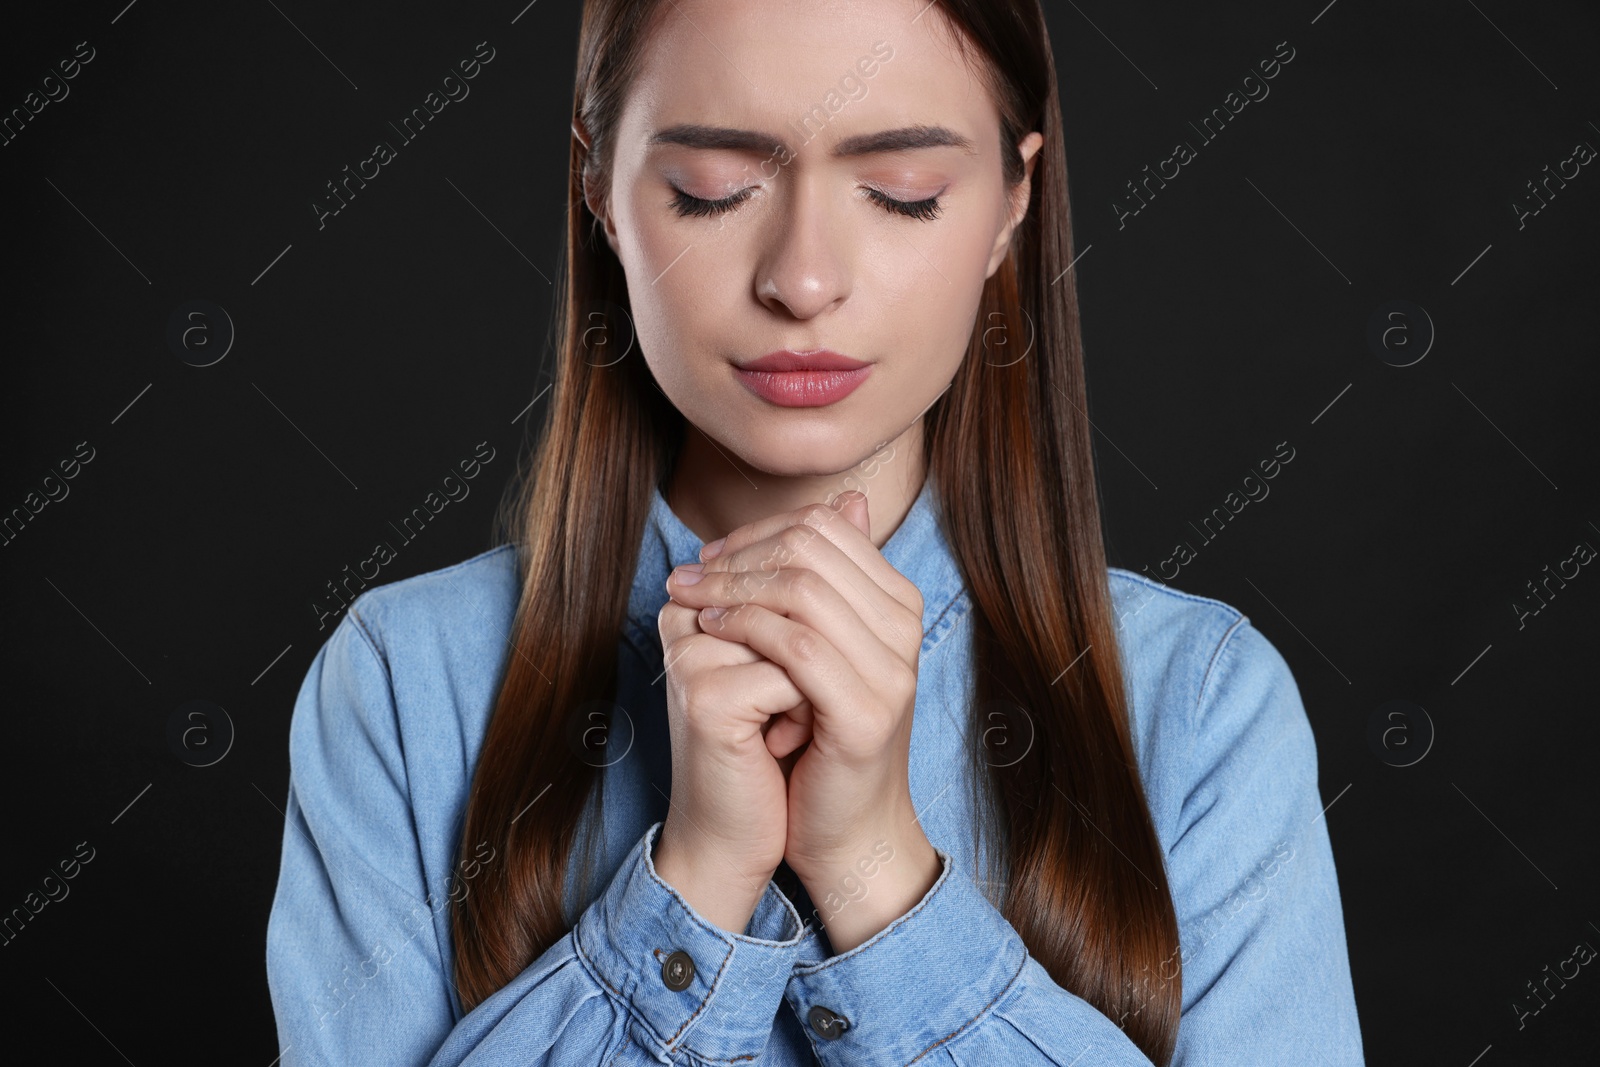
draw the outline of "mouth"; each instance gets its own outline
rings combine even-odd
[[[820,349],[804,353],[788,350],[777,351],[739,365],[740,370],[782,372],[807,371],[834,371],[855,370],[869,366],[869,364],[826,349]]]
[[[780,407],[818,407],[836,403],[854,391],[871,373],[872,365],[825,349],[803,354],[784,349],[734,367],[742,384],[758,397]]]

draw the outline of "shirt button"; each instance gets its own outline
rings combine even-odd
[[[694,978],[695,966],[692,957],[686,952],[678,949],[666,957],[662,965],[662,978],[665,985],[673,991],[680,991],[687,988]]]
[[[837,1040],[849,1026],[848,1021],[822,1005],[815,1005],[808,1011],[808,1020],[813,1030],[825,1040]]]

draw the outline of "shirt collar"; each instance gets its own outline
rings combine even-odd
[[[915,584],[923,595],[925,643],[926,648],[955,598],[965,589],[940,523],[941,512],[933,477],[928,476],[904,519],[880,550],[887,562]],[[657,618],[668,598],[665,583],[672,568],[697,561],[703,541],[670,509],[658,485],[654,490],[649,516],[644,530],[628,607],[630,630],[636,645],[648,641],[659,655],[660,644]]]

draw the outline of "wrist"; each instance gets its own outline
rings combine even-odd
[[[941,858],[923,833],[919,833],[895,843],[881,836],[852,862],[809,869],[800,877],[815,907],[812,919],[824,929],[836,956],[859,946],[911,910],[930,891],[944,869]]]
[[[721,871],[707,870],[694,855],[678,849],[664,826],[657,836],[650,857],[655,874],[682,897],[696,913],[723,930],[738,934],[744,933],[766,888],[766,881],[725,868]]]

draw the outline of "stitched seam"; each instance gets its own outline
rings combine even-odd
[[[1187,601],[1223,607],[1234,611],[1232,605],[1218,599],[1189,593],[1120,567],[1108,567],[1108,576],[1134,582],[1156,591]]]
[[[650,878],[673,898],[682,905],[689,920],[731,949],[740,942],[749,943],[752,947],[769,949],[774,946],[789,948],[795,947],[806,940],[797,934],[796,939],[786,942],[774,942],[724,930],[701,920],[678,890],[660,878],[659,874],[648,868],[641,868],[646,876]],[[788,904],[790,914],[798,918],[798,912],[785,896],[784,902]],[[763,895],[768,890],[764,888]],[[733,944],[729,944],[730,938]]]
[[[974,1025],[979,1020],[1013,987],[1027,964],[1027,955],[1003,988],[972,1019],[950,1034],[929,1046],[907,1063],[907,1067],[940,1046],[952,1040]],[[875,942],[909,919],[930,903],[954,869],[953,864],[941,877],[923,901],[869,942]],[[812,968],[803,968],[796,971],[796,976],[805,977],[824,971],[830,967],[847,961],[850,957],[849,953],[824,962]],[[846,1016],[847,1025],[852,1021]],[[815,1046],[815,1039],[810,1042]]]
[[[966,614],[966,608],[970,608],[970,600],[966,600],[962,591],[958,590],[941,612],[939,616],[924,634],[924,642],[937,629],[944,618],[964,600],[966,605],[958,615],[952,620],[950,625],[942,635],[930,645],[925,646],[921,651],[925,654],[940,645]]]
[[[605,988],[613,994],[627,1016],[654,1033],[653,1027],[626,997],[601,974],[597,965],[585,950],[576,927],[572,937],[576,955],[585,971]],[[631,1034],[625,1030],[625,1034],[631,1041]]]
[[[742,1063],[751,1062],[759,1059],[759,1055],[753,1054],[747,1054],[729,1058],[720,1058],[707,1056],[685,1045],[684,1049],[689,1052],[699,1061],[707,1063]]]
[[[1200,685],[1191,722],[1191,731],[1197,729],[1200,708],[1204,701],[1214,669],[1226,651],[1230,650],[1233,637],[1249,620],[1247,616],[1241,614],[1230,626],[1211,656]]]
[[[811,967],[797,969],[794,973],[800,976],[805,977],[822,972],[834,966],[853,959],[855,953],[864,951],[867,947],[887,938],[896,928],[908,921],[920,911],[931,903],[955,871],[954,861],[952,860],[923,899],[911,910],[868,940],[849,952],[829,959]]]
[[[385,583],[384,587],[390,587],[423,578],[447,574],[514,549],[514,544],[507,542],[461,561],[436,570],[424,572],[401,579],[391,583]]]
[[[624,1040],[608,1062],[608,1066],[617,1063],[623,1052],[628,1048],[632,1041],[631,1031],[624,1027]]]
[[[758,1055],[752,1054],[746,1054],[728,1058],[713,1057],[705,1055],[686,1044],[683,1048],[691,1053],[698,1059],[710,1063],[735,1063],[751,1061],[758,1059]],[[659,960],[663,955],[661,948],[654,948],[653,952]]]
[[[734,953],[731,948],[715,975],[709,983],[708,995],[703,999],[695,1010],[683,1023],[678,1030],[668,1039],[668,1043],[676,1041],[690,1026],[708,1006],[717,989],[717,985],[733,957]]]
[[[575,929],[573,939],[575,952],[586,971],[598,982],[614,995],[631,1013],[632,1007],[624,997],[621,991],[612,985],[600,971],[595,961],[591,959]]]
[[[350,605],[349,611],[353,611],[357,603],[366,598],[370,604],[375,597],[382,597],[391,592],[397,592],[423,580],[447,575],[472,565],[490,560],[497,556],[514,550],[516,546],[508,542],[451,565],[436,570],[423,572],[372,586],[364,589]]]
[[[575,936],[573,940],[578,954],[585,964],[585,968],[607,989],[611,991],[624,1006],[631,1016],[636,1014],[634,1007],[623,995],[620,990],[610,984],[594,965],[583,948],[581,939]],[[712,995],[708,994],[693,1014],[665,1042],[669,1044],[675,1041],[701,1013],[709,1003]],[[713,991],[734,954],[730,951],[710,984]],[[728,1060],[718,1060],[713,1062],[736,1062],[757,1058],[752,1056],[743,1056]],[[660,948],[655,948],[651,950],[658,959],[662,956]]]
[[[347,614],[361,635],[369,646],[374,655],[387,671],[388,665],[386,656],[380,648],[377,639],[366,621],[360,617],[356,610],[356,603],[353,601]]]
[[[421,836],[417,823],[415,806],[411,790],[409,759],[406,754],[404,738],[399,719],[400,714],[398,700],[395,695],[392,676],[386,656],[369,625],[356,612],[357,601],[352,601],[347,616],[379,665],[388,694],[395,740],[400,753],[400,761],[404,774],[404,800],[412,839],[418,848],[418,866],[423,868],[424,884],[424,903],[430,898],[422,853]],[[442,968],[447,957],[444,945],[440,940],[437,924],[430,918],[429,927],[434,936],[435,956]],[[448,983],[447,999],[452,993],[458,1002],[460,994],[453,973],[446,973],[445,978]],[[452,1003],[452,1011],[459,1007],[459,1003]]]
[[[761,909],[768,895],[776,895],[784,916],[784,929],[788,930],[792,924],[795,930],[794,936],[783,940],[773,941],[729,932],[731,936],[753,942],[760,948],[768,948],[775,944],[787,949],[797,947],[812,935],[805,933],[806,928],[804,918],[800,916],[798,910],[777,883],[769,878],[768,885],[764,887],[762,897],[758,899],[757,912]]]
[[[1024,956],[1022,963],[1000,992],[971,1019],[961,1027],[929,1046],[907,1063],[906,1067],[927,1055],[939,1047],[953,1040],[964,1032],[975,1026],[1009,991],[1016,983],[1026,965],[1028,957]]]
[[[473,565],[491,560],[498,556],[515,549],[515,545],[508,542],[453,564],[435,570],[422,572],[379,584],[373,584],[370,589],[363,586],[363,591],[350,606],[352,610],[361,598],[380,597],[392,591],[398,591],[423,580],[448,575]]]
[[[729,950],[715,975],[709,982],[710,990],[707,996],[679,1028],[667,1040],[668,1044],[675,1041],[695,1020],[704,1011],[716,989],[717,983],[725,972],[729,963],[733,957],[733,949],[729,945]],[[686,915],[691,922],[725,944],[727,935],[718,931],[697,918],[692,910],[675,889],[655,875],[654,880],[668,891],[674,898],[684,905]],[[650,872],[646,870],[645,875],[649,876]]]
[[[1248,621],[1247,617],[1241,614],[1230,626],[1219,643],[1210,660],[1201,681],[1200,690],[1190,717],[1188,744],[1184,757],[1185,783],[1194,783],[1193,753],[1198,740],[1200,712],[1214,669],[1227,651],[1231,651],[1233,638]],[[1180,800],[1175,819],[1181,817],[1182,808],[1187,798]]]

